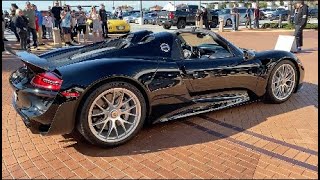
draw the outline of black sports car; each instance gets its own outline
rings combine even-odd
[[[167,32],[155,33],[148,31],[142,31],[125,35],[116,39],[108,40],[90,45],[73,47],[54,50],[38,56],[25,52],[19,52],[15,54],[24,62],[24,66],[12,73],[9,81],[14,91],[13,105],[27,126],[45,135],[66,134],[76,129],[91,143],[103,146],[113,146],[121,144],[132,138],[141,128],[144,123],[154,123],[167,121],[229,107],[259,98],[274,103],[282,103],[301,87],[304,76],[304,68],[296,56],[289,52],[272,50],[259,52],[239,48],[214,32],[194,28],[179,30],[172,33]]]

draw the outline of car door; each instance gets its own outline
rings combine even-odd
[[[258,59],[248,60],[244,60],[243,55],[236,55],[229,49],[227,49],[219,44],[214,42],[212,43],[205,44],[206,48],[211,49],[214,55],[206,56],[206,55],[199,58],[195,58],[185,59],[180,62],[180,67],[184,73],[185,79],[189,79],[189,85],[192,87],[187,87],[192,95],[198,95],[209,94],[212,92],[221,92],[226,90],[237,89],[247,89],[255,91],[257,80],[257,73],[261,63],[260,63]],[[205,45],[200,45],[197,47],[202,47]]]

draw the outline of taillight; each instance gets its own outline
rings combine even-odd
[[[31,84],[36,87],[42,88],[44,89],[56,91],[60,90],[62,83],[63,80],[60,79],[55,75],[52,73],[48,72],[46,73],[42,73],[38,74],[31,80]]]
[[[174,13],[173,12],[169,12],[168,16],[170,20],[171,19],[174,19]]]

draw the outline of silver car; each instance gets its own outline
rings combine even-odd
[[[223,9],[218,12],[219,16],[219,20],[221,18],[223,18],[225,26],[231,26],[233,23],[233,16],[230,14],[232,9],[230,8],[225,8],[227,9]],[[247,8],[243,8],[239,7],[241,8],[237,8],[239,13],[239,22],[241,23],[245,23],[246,21],[246,16],[245,18],[246,14]],[[253,20],[253,13],[251,10],[251,20]]]

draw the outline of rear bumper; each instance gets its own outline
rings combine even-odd
[[[157,24],[162,26],[162,25],[166,24],[167,25],[174,26],[175,25],[173,21],[171,20],[162,19],[158,19],[157,22]]]
[[[16,111],[22,118],[22,120],[26,126],[26,127],[30,128],[33,133],[39,133],[47,135],[62,134],[67,134],[73,131],[75,121],[76,107],[78,100],[76,99],[68,99],[57,92],[53,91],[43,90],[35,87],[30,84],[30,79],[27,78],[27,70],[23,67],[18,70],[12,73],[9,79],[9,83],[14,93],[12,104]]]
[[[33,117],[30,116],[30,114],[37,113],[29,109],[22,109],[18,107],[15,98],[13,98],[13,103],[12,101],[13,106],[22,119],[27,128],[32,129],[32,132],[36,134],[41,133],[39,134],[46,135],[68,134],[73,131],[75,125],[75,121],[74,117],[76,106],[76,101],[72,101],[66,102],[60,105],[55,105],[53,104],[46,112],[39,116]],[[49,122],[49,124],[44,124],[44,122]]]

